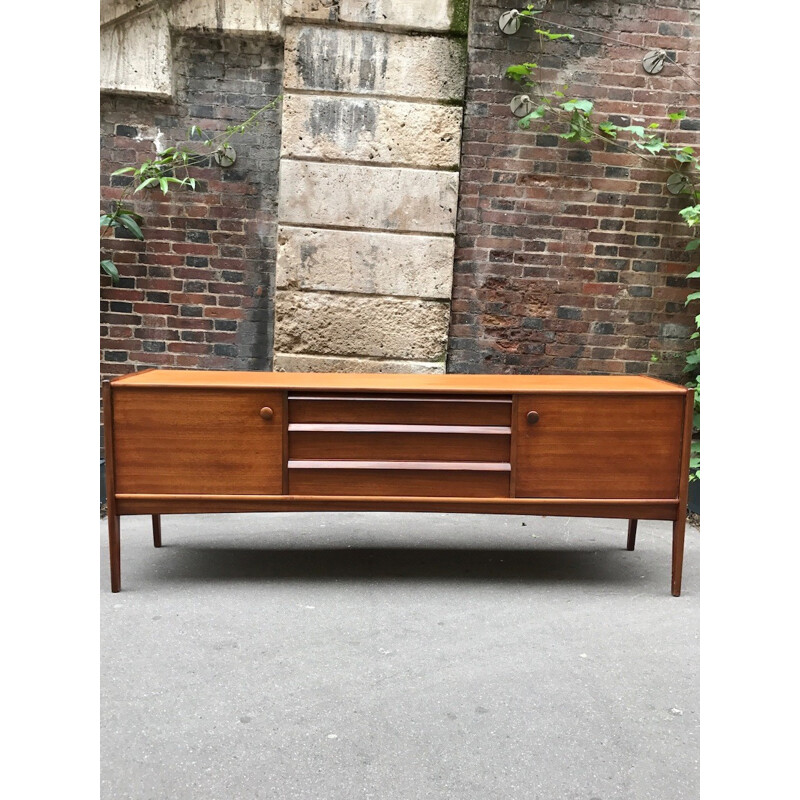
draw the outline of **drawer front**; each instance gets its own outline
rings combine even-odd
[[[184,389],[126,389],[121,387],[113,390],[115,485],[117,493],[196,494],[281,494],[283,481],[282,448],[284,423],[283,394],[278,392]],[[272,408],[273,418],[264,420],[259,412],[266,407]]]
[[[510,462],[510,427],[426,426],[398,425],[347,425],[298,423],[289,426],[289,459],[334,459],[424,461],[475,461]]]
[[[356,462],[347,468],[336,467],[308,468],[300,466],[309,462],[301,462],[297,465],[289,462],[289,494],[301,496],[374,496],[399,497],[508,497],[510,472],[505,470],[447,469],[444,464],[438,469],[359,468]]]
[[[662,396],[600,395],[548,395],[521,395],[516,398],[514,492],[517,497],[652,499],[672,499],[678,496],[685,398],[681,395]],[[539,416],[537,422],[530,423],[526,417],[534,410]]]
[[[289,397],[289,423],[421,424],[436,425],[511,425],[511,396],[490,397],[430,396],[386,395],[316,395],[291,393]]]
[[[508,497],[510,488],[511,397],[377,394],[367,395],[289,393],[288,484],[290,495],[423,497]]]

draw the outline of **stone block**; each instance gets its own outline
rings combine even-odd
[[[172,96],[172,59],[169,26],[166,16],[160,7],[155,6],[150,10],[105,26],[100,31],[100,90],[163,97]]]
[[[453,13],[453,0],[340,0],[339,20],[347,22],[397,27],[416,30],[450,30]]]
[[[282,159],[280,166],[279,222],[309,226],[331,226],[347,228],[368,228],[387,231],[403,231],[452,234],[455,229],[458,181],[458,173],[415,169],[306,162]]]
[[[304,20],[337,22],[338,17],[338,2],[334,0],[283,0],[283,15],[286,20]]]
[[[414,36],[332,26],[292,25],[286,28],[284,59],[284,86],[286,90],[299,89],[391,96],[397,99],[463,100],[465,83],[466,51],[463,40],[450,37]]]
[[[454,7],[467,5],[468,1],[459,3],[452,0],[339,0],[338,4],[332,5],[330,0],[284,0],[284,13],[286,17],[305,19],[340,20],[344,22],[414,30],[447,31],[453,27]]]
[[[432,237],[423,235],[285,227],[278,228],[278,248],[276,270],[276,288],[295,288],[371,294],[414,296],[449,300],[451,294],[454,242],[451,237]]]
[[[427,103],[402,102],[380,99],[286,94],[283,101],[282,126],[282,156],[317,158],[321,160],[344,160],[378,164],[406,165],[445,168],[457,168],[459,161],[462,107]]]
[[[156,0],[101,0],[100,5],[100,22],[101,26],[105,25],[112,22],[118,18],[131,13],[139,9],[143,9],[148,6],[156,6]]]
[[[435,300],[403,299],[374,296],[343,295],[317,292],[276,291],[274,344],[275,352],[343,356],[354,356],[422,361],[444,361],[449,319],[449,303]]]
[[[399,373],[440,374],[445,372],[445,361],[431,362],[388,360],[378,360],[366,358],[306,355],[275,353],[273,361],[274,372],[326,372],[349,373]]]
[[[249,35],[257,34],[280,35],[281,29],[282,0],[226,0],[222,4],[216,0],[179,0],[170,6],[169,15],[171,25],[180,30],[200,30]]]

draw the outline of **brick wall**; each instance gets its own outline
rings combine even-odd
[[[462,139],[461,175],[448,366],[448,372],[639,373],[680,380],[682,365],[680,355],[688,346],[697,304],[685,308],[684,301],[697,282],[685,279],[697,257],[683,252],[690,235],[676,211],[684,204],[665,190],[667,173],[613,147],[566,143],[535,121],[528,132],[519,130],[507,104],[522,89],[503,75],[508,64],[530,61],[540,64],[539,78],[557,88],[569,83],[569,95],[593,99],[601,119],[606,115],[660,123],[673,141],[697,146],[699,135],[699,87],[669,63],[659,75],[647,75],[640,64],[646,50],[612,43],[575,31],[574,42],[540,42],[529,24],[510,37],[497,28],[500,13],[523,3],[472,0],[466,109]],[[665,48],[693,77],[699,77],[698,0],[645,0],[637,2],[555,0],[542,16],[647,48]],[[667,113],[686,108],[689,116],[679,124],[668,120]]]
[[[121,275],[120,287],[112,287],[108,277],[101,278],[101,375],[109,377],[149,367],[264,369],[271,368],[274,271],[276,242],[277,181],[280,141],[279,111],[266,111],[259,126],[233,141],[238,156],[235,165],[224,170],[215,165],[194,171],[198,188],[164,196],[157,190],[139,192],[131,203],[143,217],[144,243],[118,231],[115,238],[103,240],[102,257],[113,257]],[[154,138],[162,149],[186,138],[189,125],[196,124],[208,131],[223,130],[228,124],[241,122],[281,92],[283,43],[255,39],[185,35],[176,37],[173,46],[176,91],[173,103],[139,97],[104,96],[101,103],[101,195],[103,208],[122,194],[125,176],[109,177],[119,167],[138,163],[154,154]]]
[[[576,33],[576,42],[540,42],[527,26],[514,36],[504,36],[496,26],[500,12],[523,4],[507,0],[472,0],[453,288],[447,360],[449,372],[642,372],[679,380],[695,311],[683,302],[696,283],[685,280],[693,259],[683,249],[689,237],[677,213],[682,202],[665,192],[665,172],[606,146],[566,144],[536,122],[528,133],[519,130],[507,104],[521,89],[503,76],[508,64],[534,60],[541,65],[540,77],[555,85],[570,84],[573,94],[593,98],[599,113],[669,125],[666,114],[683,107],[689,111],[674,140],[697,145],[699,125],[698,87],[671,65],[653,77],[641,69],[643,50]],[[235,167],[198,170],[198,191],[171,194],[165,202],[157,190],[137,194],[134,206],[144,217],[144,243],[121,234],[104,242],[103,257],[113,256],[123,277],[117,289],[101,278],[101,373],[104,378],[148,367],[272,369],[280,114],[268,111],[261,126],[234,142],[239,156]],[[104,206],[122,193],[125,177],[109,177],[117,167],[138,163],[155,152],[154,139],[162,148],[184,139],[191,123],[212,131],[241,120],[282,92],[284,42],[260,36],[173,34],[174,101],[104,95],[101,106],[101,195]],[[697,0],[664,0],[627,2],[552,0],[546,17],[648,48],[665,48],[692,74],[699,74]]]

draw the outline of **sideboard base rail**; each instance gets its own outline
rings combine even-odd
[[[580,499],[479,498],[472,500],[462,498],[428,497],[354,496],[220,495],[116,494],[116,513],[120,515],[155,514],[166,514],[327,511],[331,512],[378,511],[448,513],[511,514],[542,516],[595,517],[601,518],[673,520],[677,518],[678,500]]]

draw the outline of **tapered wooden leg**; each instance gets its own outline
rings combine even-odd
[[[686,521],[685,514],[680,514],[679,518],[673,521],[672,561],[672,595],[677,597],[681,595],[682,572],[684,549],[685,529]]]
[[[632,552],[635,548],[636,536],[637,530],[638,520],[634,519],[628,520],[628,524],[627,550]]]
[[[115,593],[120,591],[121,587],[120,546],[120,525],[119,516],[110,512],[109,511],[108,516],[109,550],[111,583],[111,591]]]
[[[161,537],[161,522],[160,515],[152,515],[152,519],[153,539],[154,547],[159,548],[162,546]]]

